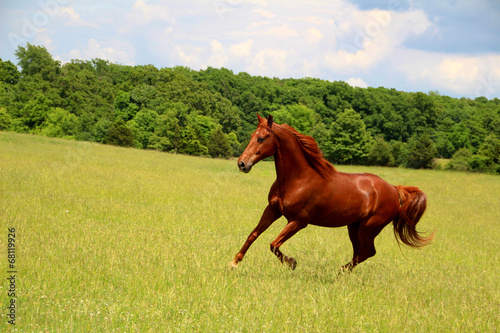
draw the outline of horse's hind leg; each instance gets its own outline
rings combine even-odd
[[[295,269],[297,264],[296,260],[294,258],[285,256],[279,249],[279,248],[284,242],[290,238],[300,230],[307,226],[296,221],[293,221],[288,223],[275,240],[270,244],[270,248],[273,253],[279,258],[282,263],[285,263],[293,269]]]
[[[356,266],[369,258],[374,256],[376,253],[374,242],[375,238],[390,221],[383,217],[378,216],[374,216],[364,222],[358,223],[349,226],[349,235],[354,248],[353,260],[341,268],[345,271],[351,271]]]
[[[356,266],[358,262],[359,250],[359,235],[360,222],[358,222],[348,225],[348,230],[353,249],[353,256],[351,262],[350,262],[346,264],[342,267],[342,271],[350,271]]]

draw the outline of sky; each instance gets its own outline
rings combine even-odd
[[[27,1],[0,0],[0,58],[18,64],[14,53],[19,45],[24,46],[28,43],[45,46],[55,59],[65,63],[73,59],[86,60],[98,58],[125,65],[153,65],[157,67],[187,66],[194,70],[226,67],[235,73],[246,72],[252,75],[283,78],[313,77],[331,81],[344,81],[353,86],[394,88],[402,91],[427,93],[433,91],[448,96],[473,98],[484,96],[490,99],[500,97],[500,0],[306,0],[195,0],[191,1],[119,0],[47,0]]]

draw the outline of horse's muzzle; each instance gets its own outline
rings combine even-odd
[[[243,162],[245,161],[238,161],[238,166],[240,170],[241,171],[245,173],[251,172],[250,171],[252,167],[252,163],[251,162],[247,163]]]

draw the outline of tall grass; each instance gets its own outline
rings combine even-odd
[[[428,210],[419,225],[419,230],[436,231],[434,243],[420,251],[398,246],[390,225],[376,239],[377,255],[356,268],[351,275],[338,276],[339,267],[350,260],[352,251],[346,228],[330,229],[311,226],[301,231],[282,247],[283,252],[298,259],[297,269],[292,271],[281,265],[268,248],[287,221],[280,219],[254,243],[236,271],[229,270],[227,266],[257,223],[267,202],[267,193],[276,176],[272,162],[260,162],[249,175],[238,172],[235,161],[215,160],[0,132],[0,246],[6,254],[7,228],[15,227],[17,235],[17,325],[7,325],[6,311],[2,311],[0,327],[25,332],[309,332],[341,331],[352,332],[396,331],[435,332],[491,332],[500,330],[500,270],[499,265],[500,213],[500,176],[388,168],[336,167],[347,172],[372,172],[395,184],[419,186],[428,196]],[[3,254],[1,292],[3,310],[7,303],[7,256]]]

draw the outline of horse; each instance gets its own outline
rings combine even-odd
[[[346,173],[337,171],[324,157],[314,138],[300,133],[291,126],[275,124],[271,115],[266,119],[258,115],[258,125],[245,150],[236,162],[241,172],[249,173],[253,166],[263,159],[273,156],[275,164],[277,178],[270,188],[267,205],[258,224],[250,234],[241,249],[230,263],[230,267],[237,268],[251,245],[274,221],[283,216],[289,221],[275,240],[270,244],[270,248],[280,261],[295,270],[298,262],[292,257],[285,256],[280,249],[281,245],[309,224],[324,227],[340,227],[347,226],[349,236],[353,249],[353,256],[351,261],[341,267],[341,271],[350,272],[356,266],[376,254],[374,242],[376,236],[392,221],[397,242],[418,248],[430,244],[435,234],[424,236],[415,229],[427,206],[427,196],[419,188],[410,186],[395,186],[388,183],[378,176],[370,173]]]

